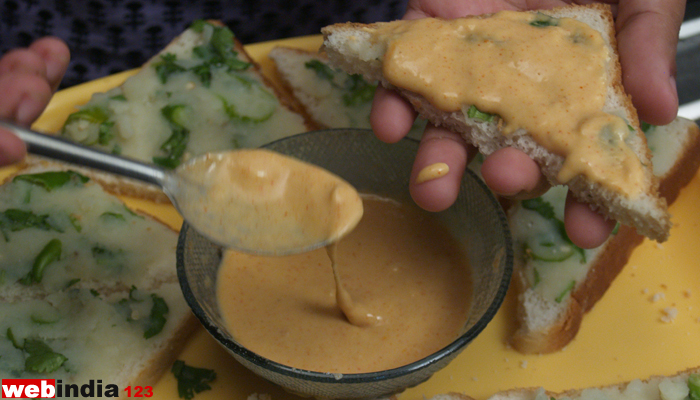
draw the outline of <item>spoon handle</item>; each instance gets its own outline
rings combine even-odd
[[[25,142],[29,153],[61,161],[88,167],[153,184],[163,187],[165,177],[167,174],[163,169],[137,161],[114,155],[72,142],[59,137],[40,133],[0,120],[0,127],[12,132]]]

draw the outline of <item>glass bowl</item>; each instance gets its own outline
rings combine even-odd
[[[184,223],[180,232],[177,250],[177,272],[185,298],[194,313],[212,336],[242,364],[253,372],[293,393],[327,399],[351,399],[374,398],[394,394],[421,383],[450,362],[485,328],[503,302],[512,275],[513,255],[511,239],[504,212],[491,192],[475,174],[467,170],[463,178],[458,198],[452,207],[436,215],[448,228],[468,255],[472,274],[473,291],[469,316],[460,336],[450,344],[435,353],[402,367],[378,372],[349,374],[327,373],[303,370],[271,361],[240,346],[227,330],[218,309],[215,289],[219,264],[225,249],[211,242]],[[408,186],[410,172],[418,145],[417,141],[406,139],[394,144],[386,144],[376,139],[370,130],[354,129],[332,129],[301,134],[276,141],[263,147],[321,166],[355,185],[359,192],[376,194],[404,202],[411,201]]]

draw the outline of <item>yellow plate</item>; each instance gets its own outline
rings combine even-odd
[[[507,346],[507,339],[514,326],[515,296],[510,292],[504,305],[481,335],[473,341],[457,359],[426,382],[399,395],[399,400],[421,400],[444,392],[461,392],[482,400],[495,392],[520,387],[543,386],[554,391],[591,386],[605,385],[660,374],[671,374],[700,364],[700,247],[697,242],[700,235],[700,177],[696,176],[671,208],[674,224],[670,240],[661,246],[647,240],[634,252],[630,261],[603,298],[585,318],[578,336],[568,347],[557,353],[546,355],[521,355]],[[219,376],[210,390],[197,395],[196,400],[217,399],[245,399],[253,393],[270,394],[273,399],[292,399],[297,398],[249,372],[231,357],[201,328],[187,345],[179,358],[192,365],[214,369]],[[50,132],[56,132],[74,107],[87,101],[92,93],[106,90],[119,84],[135,71],[129,71],[60,91],[33,127]],[[266,74],[277,83],[272,62],[267,57],[268,52],[275,44],[314,50],[322,43],[318,35],[246,46],[247,50],[262,66]],[[175,227],[179,227],[182,221],[172,207],[125,198],[129,205],[153,214]],[[160,382],[153,382],[153,399],[177,399],[176,380],[168,372]],[[679,312],[673,322],[662,322],[664,309],[673,307]],[[651,299],[659,292],[665,297],[655,302]]]

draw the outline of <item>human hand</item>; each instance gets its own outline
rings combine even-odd
[[[46,37],[36,41],[26,48],[12,50],[3,55],[0,61],[0,119],[11,121],[24,126],[29,126],[43,111],[66,71],[70,56],[68,47],[59,39],[51,37]],[[0,128],[0,166],[9,164],[19,161],[24,157],[26,150],[24,143],[13,134]]]
[[[624,86],[631,97],[642,121],[657,125],[670,123],[677,115],[678,100],[675,82],[675,59],[679,28],[683,18],[685,0],[669,0],[656,2],[640,0],[603,0],[612,5],[616,23],[617,37]],[[429,125],[425,131],[414,163],[410,188],[412,196],[418,205],[430,211],[439,211],[448,207],[455,201],[462,176],[468,161],[475,152],[458,134],[439,127]],[[524,153],[512,148],[504,148],[493,153],[485,159],[481,171],[486,184],[499,195],[521,198],[540,196],[548,187],[538,165]],[[451,18],[509,10],[545,9],[576,3],[588,3],[592,1],[534,0],[410,0],[404,19],[431,17]],[[396,93],[380,87],[375,94],[370,120],[376,136],[387,143],[396,142],[407,134],[416,115],[411,105]],[[615,224],[568,195],[564,221],[567,233],[574,243],[583,248],[597,247],[607,239]],[[438,162],[447,163],[450,172],[438,179],[416,184],[415,177],[422,168]]]

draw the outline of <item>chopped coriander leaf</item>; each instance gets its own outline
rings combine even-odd
[[[168,53],[161,55],[160,60],[152,64],[153,68],[155,68],[156,73],[158,76],[161,83],[165,84],[171,75],[180,72],[186,71],[186,68],[183,67],[176,63],[177,59],[176,55],[171,53]]]
[[[567,294],[572,291],[575,286],[576,282],[575,280],[572,280],[565,288],[555,299],[556,303],[561,303]]]
[[[72,214],[70,215],[69,216],[69,221],[76,231],[80,233],[82,230],[82,226],[80,223],[80,218],[77,216],[73,214]]]
[[[191,400],[195,394],[211,389],[209,383],[216,379],[216,375],[215,371],[203,368],[199,368],[186,365],[184,361],[176,360],[172,366],[171,371],[177,380],[178,384],[178,391],[179,397],[187,400]]]
[[[155,294],[151,294],[151,298],[153,303],[144,333],[144,338],[148,339],[156,335],[161,332],[167,321],[166,316],[169,310],[169,309],[164,299]]]
[[[700,400],[700,374],[690,374],[687,382],[689,390],[689,398],[692,400]]]
[[[100,107],[96,106],[91,106],[93,107],[84,108],[80,110],[69,115],[64,125],[65,126],[77,121],[82,120],[95,124],[100,124],[105,122],[109,119],[109,115],[108,111]]]
[[[537,212],[539,214],[546,219],[556,219],[556,218],[553,206],[542,198],[540,197],[531,199],[527,199],[520,202],[523,208]]]
[[[656,126],[643,121],[641,121],[640,124],[640,126],[642,130],[644,133],[648,133],[652,131]]]
[[[81,281],[81,279],[79,278],[75,278],[73,279],[72,279],[66,284],[65,289],[69,288],[74,285]]]
[[[101,219],[105,221],[113,220],[126,221],[126,218],[121,214],[113,212],[105,212],[100,215]]]
[[[98,143],[101,145],[107,145],[113,140],[115,136],[113,132],[114,122],[105,122],[100,124],[99,128],[98,137]]]
[[[204,20],[199,19],[194,21],[193,21],[189,28],[196,32],[200,33],[203,31],[204,27],[211,24],[207,22]]]
[[[8,340],[9,340],[16,349],[23,350],[23,346],[19,344],[10,327],[8,327],[6,332],[6,336]]]
[[[111,250],[106,248],[99,245],[94,245],[91,250],[92,255],[95,261],[98,265],[107,267],[108,268],[119,269],[123,268],[124,258],[123,250]]]
[[[356,75],[350,75],[345,84],[346,88],[350,92],[343,95],[343,101],[346,106],[351,106],[366,103],[372,100],[376,89],[376,86],[369,83],[360,75],[354,74]]]
[[[34,228],[46,231],[64,232],[61,228],[52,224],[49,220],[49,214],[37,215],[30,211],[26,211],[18,209],[8,209],[0,213],[0,229],[5,237],[6,241],[10,241],[6,234],[6,231],[14,232],[30,228]]]
[[[467,116],[470,118],[474,119],[478,119],[487,122],[491,122],[495,119],[493,114],[485,113],[479,110],[473,105],[471,105],[467,112]]]
[[[30,355],[25,359],[25,370],[30,372],[45,373],[55,372],[57,370],[67,361],[67,357],[59,353],[54,352],[47,344],[38,339],[25,339],[23,348],[23,350]]]
[[[62,251],[62,242],[58,239],[51,239],[44,247],[34,261],[32,269],[27,275],[20,280],[21,284],[30,285],[34,283],[40,283],[43,278],[44,271],[48,265],[60,259]]]
[[[199,79],[202,83],[202,85],[206,87],[210,87],[212,78],[211,65],[206,63],[193,67],[190,69]]]
[[[81,185],[89,181],[89,178],[76,172],[71,170],[65,171],[52,171],[34,174],[28,174],[16,176],[13,180],[13,182],[18,182],[22,181],[39,186],[50,192],[54,189],[62,187],[69,183]]]
[[[304,64],[306,68],[311,69],[315,72],[318,77],[326,80],[333,81],[335,74],[332,68],[327,65],[319,60],[314,59],[309,61]]]

